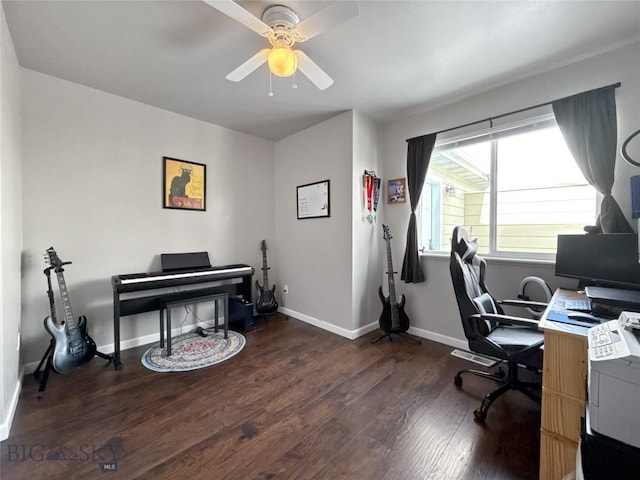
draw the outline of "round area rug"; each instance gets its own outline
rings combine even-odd
[[[172,338],[172,356],[166,356],[166,347],[162,348],[157,344],[147,350],[143,355],[141,359],[142,364],[148,369],[159,372],[167,372],[188,371],[206,367],[222,362],[234,356],[242,350],[246,342],[244,336],[239,333],[229,330],[227,339],[223,339],[223,332],[211,333],[207,336],[203,337],[193,332],[177,336]]]

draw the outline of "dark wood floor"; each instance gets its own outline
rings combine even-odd
[[[259,479],[533,479],[538,477],[539,407],[517,392],[509,392],[494,404],[484,425],[474,421],[472,412],[494,384],[468,375],[461,391],[452,384],[455,371],[471,366],[463,360],[450,356],[451,347],[424,340],[420,346],[401,340],[370,345],[377,331],[352,342],[291,318],[275,317],[246,334],[247,346],[233,359],[209,368],[183,373],[156,373],[143,368],[139,359],[146,346],[123,352],[124,369],[116,371],[99,358],[68,374],[52,375],[43,398],[37,399],[37,384],[32,376],[26,377],[10,438],[1,444],[2,451],[0,476],[3,480],[26,479]],[[115,464],[118,470],[103,473]]]

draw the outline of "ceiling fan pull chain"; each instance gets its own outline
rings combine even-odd
[[[272,74],[270,70],[269,75],[269,89],[268,96],[273,98],[274,94],[272,90]]]

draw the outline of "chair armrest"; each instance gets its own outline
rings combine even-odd
[[[507,299],[505,300],[500,300],[496,302],[502,305],[513,306],[525,308],[530,308],[536,310],[543,310],[547,308],[548,304],[543,302],[530,301],[526,300],[521,300]]]
[[[498,314],[475,314],[470,317],[476,320],[490,321],[494,321],[503,324],[509,325],[524,326],[537,329],[539,324],[537,320]]]

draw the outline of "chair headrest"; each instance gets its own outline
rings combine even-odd
[[[461,257],[462,261],[471,262],[477,252],[478,248],[477,239],[472,240],[470,241],[466,239],[462,238],[459,243],[459,248],[458,252]]]
[[[467,230],[461,226],[456,226],[454,229],[452,239],[452,251],[458,254],[462,260],[470,262],[475,256],[478,250],[477,239],[469,240]]]

